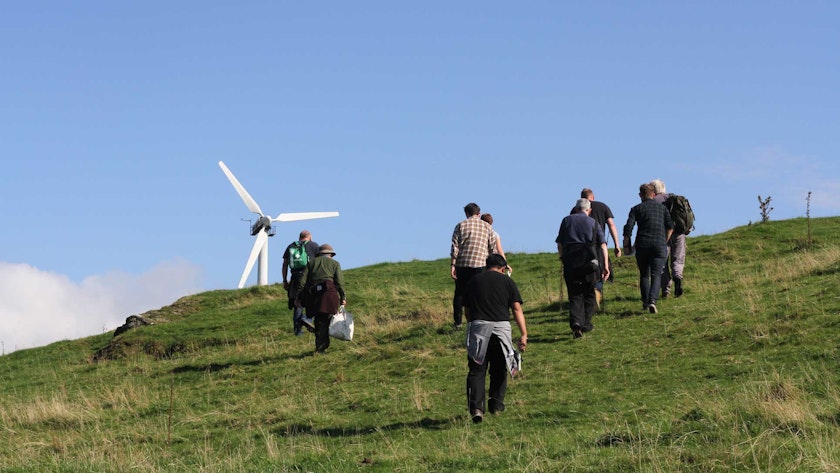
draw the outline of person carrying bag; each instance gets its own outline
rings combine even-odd
[[[319,248],[315,258],[308,263],[301,277],[298,294],[304,295],[305,300],[297,299],[296,304],[300,306],[305,305],[308,314],[314,317],[315,347],[315,353],[324,353],[330,344],[330,336],[329,332],[331,320],[341,307],[346,305],[346,299],[343,287],[343,276],[339,262],[334,259],[335,252],[330,244],[323,244]]]

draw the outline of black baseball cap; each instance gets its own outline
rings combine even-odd
[[[505,258],[498,254],[492,254],[487,257],[486,262],[486,267],[506,267],[507,265]]]

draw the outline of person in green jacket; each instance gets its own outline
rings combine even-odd
[[[300,307],[305,305],[307,314],[314,318],[315,346],[315,353],[324,353],[330,344],[329,327],[333,315],[338,312],[340,306],[346,306],[343,277],[340,264],[334,257],[336,253],[330,244],[321,244],[315,258],[308,263],[298,283],[298,287],[296,304]]]

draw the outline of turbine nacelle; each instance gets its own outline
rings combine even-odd
[[[271,232],[272,224],[271,226],[272,221],[269,217],[261,216],[251,227],[251,235],[256,236],[259,232],[264,231],[269,232],[271,237],[274,234]]]

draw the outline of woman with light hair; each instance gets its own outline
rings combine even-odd
[[[493,232],[496,240],[495,253],[500,255],[507,260],[507,259],[502,246],[500,235],[493,228]],[[488,213],[483,213],[480,218],[492,226],[494,221],[492,215]],[[512,272],[512,269],[508,264],[506,267],[506,272],[509,276]]]
[[[654,179],[649,183],[654,187],[654,191],[657,197],[660,195],[665,196],[667,194],[666,187],[665,183],[660,179]],[[663,198],[664,201],[664,196]]]

